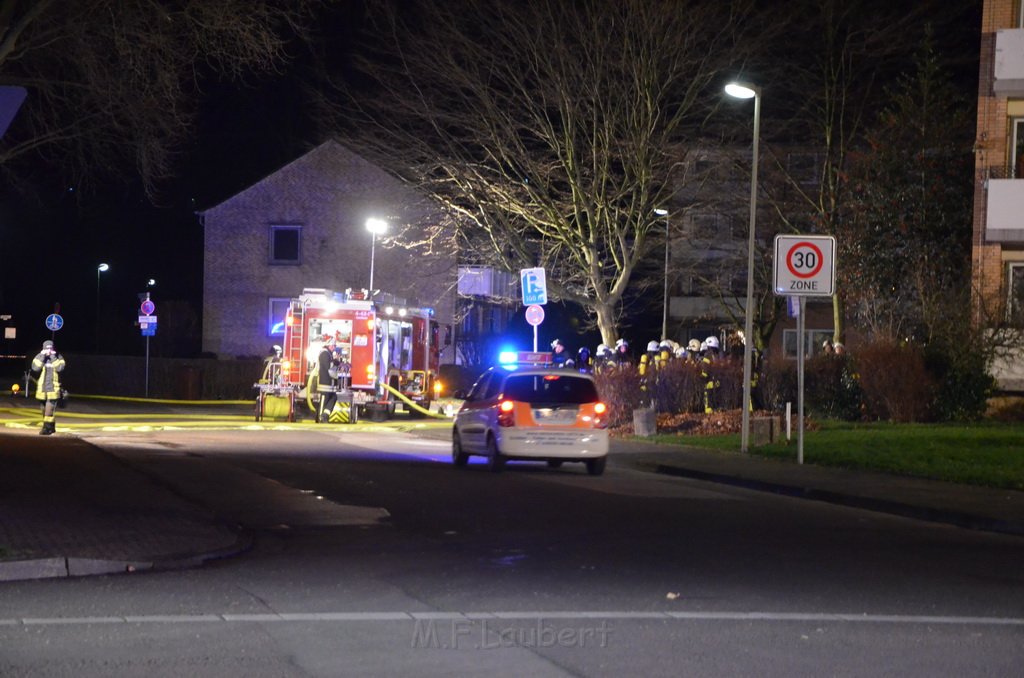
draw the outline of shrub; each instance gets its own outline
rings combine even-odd
[[[691,362],[682,360],[673,360],[655,372],[653,384],[649,384],[649,390],[655,401],[659,412],[666,413],[703,412],[702,394],[704,385],[699,366]]]
[[[632,422],[632,411],[643,404],[646,398],[646,394],[642,388],[641,379],[638,371],[634,366],[607,367],[599,371],[595,372],[594,376],[601,399],[608,407],[608,419],[610,427]]]
[[[761,404],[768,411],[783,411],[787,402],[796,404],[797,400],[797,375],[796,364],[781,360],[763,362],[758,381],[758,388]]]
[[[930,418],[936,382],[927,370],[922,350],[914,345],[901,345],[888,341],[880,341],[858,347],[854,360],[862,394],[866,416],[873,419],[912,422],[925,421]]]
[[[980,419],[986,411],[988,399],[995,389],[995,380],[987,373],[984,356],[976,352],[965,352],[950,354],[945,350],[930,346],[926,353],[926,362],[930,371],[939,383],[934,394],[933,411],[938,419],[946,421],[970,421]]]
[[[858,381],[855,377],[849,354],[818,354],[805,362],[805,396],[807,407],[812,413],[825,418],[855,420],[861,417],[862,394]]]
[[[709,375],[715,379],[716,385],[712,405],[715,410],[723,410],[736,409],[742,407],[743,385],[743,365],[742,360],[728,359],[721,359],[711,364],[708,369]]]

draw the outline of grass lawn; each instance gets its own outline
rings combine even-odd
[[[860,424],[827,421],[819,423],[819,429],[804,433],[804,463],[855,469],[862,469],[992,487],[1024,490],[1024,427],[1020,423],[942,424]],[[655,436],[649,439],[656,442],[732,451],[740,449],[739,434],[716,436]],[[794,429],[792,441],[751,448],[752,454],[795,461],[797,452],[796,433]]]

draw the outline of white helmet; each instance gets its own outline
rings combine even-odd
[[[599,344],[596,349],[596,353],[598,356],[602,356],[610,352],[610,350],[608,346],[604,344]]]
[[[694,338],[694,339],[689,340],[687,347],[688,350],[693,351],[699,351],[703,350],[702,343],[698,340]]]
[[[554,339],[551,343],[550,345],[552,349],[556,348],[558,345],[562,345],[562,342],[558,339]]]
[[[621,338],[616,341],[616,348],[621,347],[619,346],[624,346],[628,347],[628,343],[629,342],[624,339]]]
[[[652,340],[648,343],[647,347],[647,351],[658,351],[659,349],[659,345],[657,341]]]
[[[709,336],[705,341],[705,345],[709,348],[718,349],[720,346],[718,338],[715,336]]]

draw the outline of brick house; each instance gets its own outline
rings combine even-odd
[[[455,298],[456,269],[453,257],[426,255],[398,246],[388,235],[398,238],[401,227],[434,218],[437,209],[400,180],[336,142],[328,141],[225,201],[199,213],[204,228],[203,351],[225,358],[266,355],[273,344],[282,342],[284,310],[289,299],[298,296],[304,288],[323,288],[339,291],[368,288],[372,247],[374,259],[374,288],[410,305],[432,307],[440,323],[451,325]],[[370,218],[385,219],[390,232],[374,238],[365,225]],[[450,349],[442,353],[442,363],[451,362]]]
[[[972,257],[972,282],[973,304],[978,322],[1024,329],[1024,0],[985,0],[983,7],[979,77]],[[1024,358],[1019,355],[998,359],[992,370],[1003,388],[1009,390],[1024,390]]]

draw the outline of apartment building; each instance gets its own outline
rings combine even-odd
[[[985,326],[1024,329],[1024,0],[984,0],[981,30],[976,151],[972,261],[973,306],[976,320]],[[1018,352],[998,358],[992,371],[1003,389],[1024,391],[1024,355]]]

